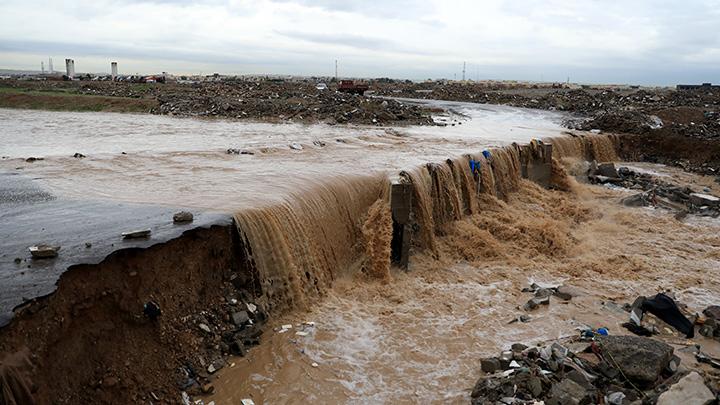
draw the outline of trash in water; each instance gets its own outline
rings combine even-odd
[[[708,364],[715,368],[720,369],[720,360],[712,357],[704,353],[700,352],[696,354],[696,359],[698,362]]]
[[[59,246],[53,246],[41,244],[39,245],[32,246],[28,248],[33,258],[36,259],[53,258],[58,256],[58,252],[61,247]]]
[[[644,297],[638,297],[633,304],[630,317],[633,322],[638,326],[642,326],[641,323],[644,312],[649,312],[676,329],[682,333],[688,338],[694,338],[694,324],[686,318],[680,311],[675,302],[672,298],[662,293],[660,293],[649,299]]]
[[[122,233],[122,237],[125,239],[130,239],[143,238],[147,237],[151,234],[151,230],[149,229],[145,229],[143,230],[136,230]]]
[[[241,402],[242,405],[255,405],[254,401],[251,399],[242,399]]]
[[[296,150],[302,150],[303,148],[301,144],[297,143],[292,143],[290,146],[291,149]]]
[[[305,331],[298,331],[294,334],[298,336],[304,337],[309,335],[309,333]]]
[[[319,364],[315,362],[314,362],[310,364],[312,365],[311,366],[315,368],[319,367]]]
[[[284,333],[293,328],[292,324],[284,324],[286,325],[282,325],[280,331],[279,329],[278,333]]]

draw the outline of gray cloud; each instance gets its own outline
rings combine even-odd
[[[416,79],[454,77],[466,60],[471,77],[531,80],[563,80],[569,75],[574,80],[589,82],[631,82],[645,84],[671,84],[677,82],[720,81],[720,35],[717,30],[720,8],[715,0],[689,0],[682,3],[648,0],[625,1],[613,0],[476,0],[363,0],[96,0],[92,2],[39,0],[5,0],[0,15],[0,67],[33,67],[48,56],[76,58],[77,67],[87,71],[106,71],[107,60],[118,59],[129,71],[167,69],[183,72],[211,69],[227,73],[267,73],[330,74],[334,59],[340,59],[343,74],[353,76],[386,76]]]

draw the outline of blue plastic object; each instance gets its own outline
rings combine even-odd
[[[483,150],[482,153],[485,158],[488,159],[491,157],[491,154],[489,150]]]

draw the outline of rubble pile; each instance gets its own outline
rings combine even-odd
[[[519,107],[571,112],[579,116],[566,122],[570,128],[587,130],[594,129],[608,131],[641,134],[667,127],[667,132],[683,136],[702,138],[720,138],[720,92],[707,90],[677,91],[666,89],[655,90],[599,89],[559,89],[549,88],[543,89],[521,88],[506,89],[483,84],[431,82],[427,83],[395,83],[391,86],[380,87],[378,93],[386,96],[444,100],[507,105]],[[677,111],[679,107],[686,108],[688,111]],[[690,114],[677,114],[684,112]]]
[[[192,351],[194,361],[188,361],[178,370],[181,377],[178,382],[178,388],[191,397],[211,393],[214,389],[211,382],[214,374],[226,366],[235,366],[229,360],[230,355],[245,356],[249,349],[259,344],[268,317],[261,304],[254,302],[251,298],[250,294],[243,290],[236,290],[231,285],[227,287],[224,302],[212,306],[196,314],[184,317],[176,321],[184,326],[184,330],[189,331],[197,336],[196,347]]]
[[[614,163],[606,163],[598,164],[593,161],[588,173],[588,178],[591,183],[600,184],[609,184],[633,190],[643,190],[639,193],[625,198],[621,201],[627,206],[655,206],[677,211],[676,217],[680,219],[688,214],[715,217],[720,216],[720,198],[708,193],[712,190],[706,188],[701,191],[697,191],[687,186],[679,186],[662,180],[658,177],[649,173],[638,172],[626,167],[615,168]]]
[[[431,115],[419,106],[407,104],[394,100],[386,100],[354,94],[336,92],[333,88],[318,89],[314,81],[280,81],[268,80],[252,81],[237,80],[233,81],[214,81],[191,83],[140,83],[92,81],[44,81],[32,82],[10,81],[2,85],[24,90],[58,92],[74,94],[157,100],[157,105],[150,113],[199,117],[214,117],[258,120],[276,122],[326,122],[331,124],[408,125],[434,125]]]
[[[633,336],[604,336],[596,334],[588,338],[574,338],[542,346],[532,347],[517,343],[496,357],[485,358],[480,361],[480,366],[485,375],[479,379],[472,390],[471,399],[472,404],[600,404],[641,404],[670,403],[682,391],[684,398],[696,396],[710,403],[716,396],[706,384],[702,376],[681,366],[679,357],[675,355],[672,346],[652,338]]]
[[[222,83],[209,83],[191,86],[176,86],[165,91],[158,95],[159,106],[155,113],[192,116],[216,116],[243,119],[253,119],[307,122],[325,121],[331,123],[377,124],[402,123],[421,125],[432,125],[432,119],[420,107],[406,104],[393,100],[384,100],[326,90],[318,90],[313,86],[296,83],[241,83],[228,84]]]

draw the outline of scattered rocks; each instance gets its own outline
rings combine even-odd
[[[609,178],[593,173],[592,168],[588,176],[591,182],[602,183],[611,182],[618,186],[630,189],[639,189],[644,191],[621,199],[623,205],[633,207],[654,206],[676,211],[677,219],[681,220],[688,214],[716,217],[720,216],[720,198],[709,194],[698,193],[689,187],[676,185],[665,181],[651,174],[637,172],[627,167],[620,167],[617,171],[617,177]]]
[[[703,310],[703,314],[707,317],[716,320],[720,321],[720,306],[714,305],[712,305]]]
[[[240,311],[232,314],[232,319],[234,324],[239,327],[243,326],[250,321],[250,317],[246,311]]]
[[[526,311],[531,311],[537,308],[542,305],[549,305],[550,301],[549,295],[545,297],[535,297],[530,299],[522,308]]]
[[[192,222],[194,218],[192,213],[187,211],[182,211],[175,213],[173,216],[173,222],[176,223],[181,223]]]
[[[481,359],[481,368],[485,375],[479,379],[472,390],[471,398],[472,404],[528,404],[542,401],[546,404],[581,404],[602,403],[602,398],[609,404],[626,404],[644,397],[656,396],[664,390],[669,377],[675,373],[677,366],[672,371],[666,367],[672,360],[678,362],[679,358],[672,358],[673,349],[664,343],[650,339],[630,336],[603,336],[593,335],[588,339],[574,338],[548,344],[544,346],[530,347],[517,343],[512,345],[512,350],[503,352],[497,357]],[[638,387],[647,391],[637,392]]]
[[[228,154],[232,154],[249,155],[254,155],[254,152],[253,152],[249,150],[243,149],[230,148],[226,150],[227,155]]]
[[[79,153],[75,153],[73,156],[74,158],[81,159],[87,157],[83,154]]]
[[[496,358],[483,358],[485,359],[481,359],[481,370],[486,373],[493,373],[501,369],[501,366],[500,359]]]

